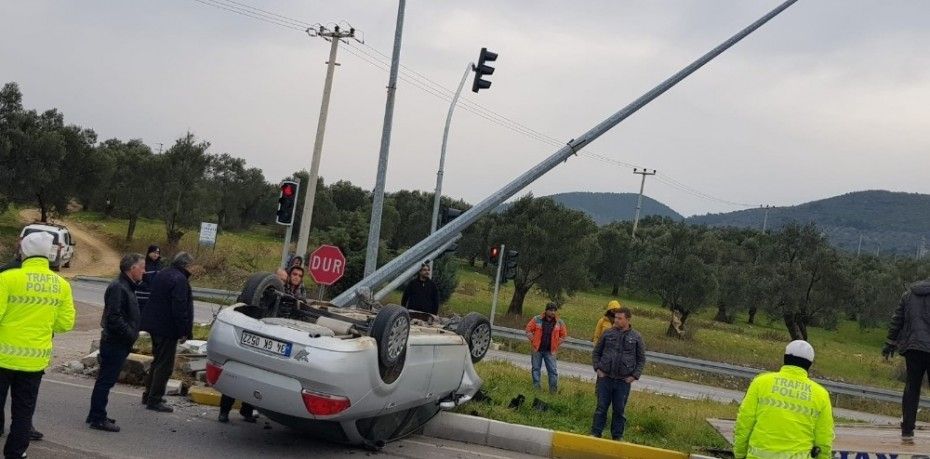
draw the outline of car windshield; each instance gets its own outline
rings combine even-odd
[[[53,244],[59,244],[59,237],[57,233],[50,231],[41,229],[33,228],[26,228],[23,232],[23,236],[34,233],[39,232],[45,232],[52,235],[54,237]]]

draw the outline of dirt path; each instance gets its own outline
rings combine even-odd
[[[67,226],[72,235],[72,239],[76,242],[75,253],[69,268],[64,268],[59,272],[66,277],[71,277],[79,275],[109,277],[117,274],[120,258],[120,254],[106,243],[104,239],[98,237],[76,222],[65,219],[57,221]],[[24,209],[19,212],[19,217],[25,223],[30,223],[38,219],[40,215],[37,209]]]

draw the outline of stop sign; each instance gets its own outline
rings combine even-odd
[[[331,285],[337,282],[344,275],[346,262],[345,258],[341,251],[338,247],[330,245],[322,245],[311,253],[308,262],[310,274],[316,283],[322,285]]]

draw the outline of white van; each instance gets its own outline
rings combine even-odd
[[[36,222],[24,227],[20,235],[20,239],[29,234],[40,231],[46,232],[54,236],[54,242],[53,250],[49,255],[50,265],[52,269],[69,268],[74,254],[74,248],[76,244],[72,238],[71,234],[65,226],[51,223],[41,222]]]

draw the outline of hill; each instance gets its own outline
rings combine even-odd
[[[849,251],[857,251],[861,234],[863,252],[915,256],[919,246],[930,240],[930,195],[879,190],[871,190],[850,193],[794,206],[773,208],[769,209],[768,228],[773,229],[792,222],[804,223],[813,222],[821,228],[834,246]],[[750,209],[733,212],[689,217],[686,221],[695,224],[719,227],[724,226],[761,228],[764,216],[764,209]]]
[[[633,193],[579,192],[569,192],[547,196],[569,208],[582,211],[589,215],[599,226],[616,221],[626,220],[633,221],[638,194]],[[647,196],[643,196],[643,201],[641,217],[652,215],[664,216],[680,222],[684,217],[666,205]]]

